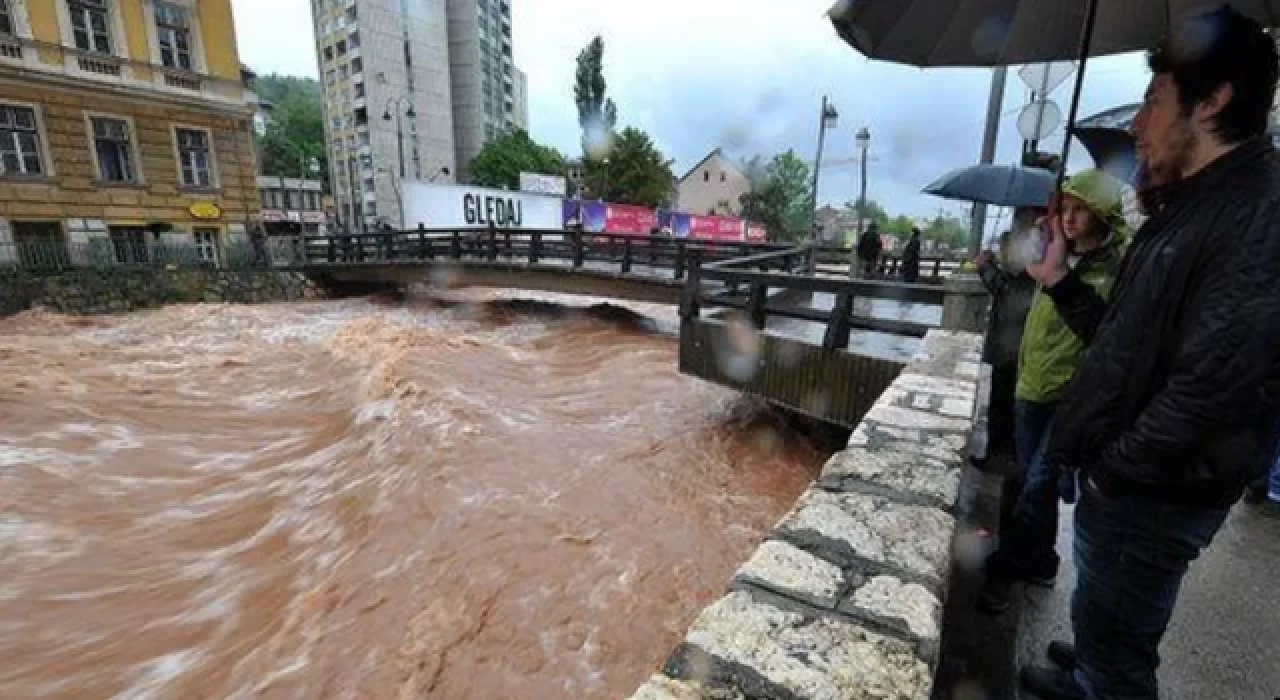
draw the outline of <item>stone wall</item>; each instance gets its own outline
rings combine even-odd
[[[756,699],[803,700],[924,700],[930,697],[938,662],[943,606],[951,570],[956,523],[954,512],[979,398],[981,336],[935,330],[926,337],[920,352],[873,406],[853,434],[847,449],[833,456],[818,479],[734,576],[728,594],[704,610],[662,669],[637,691],[632,700]]]
[[[0,268],[0,316],[34,307],[41,307],[64,313],[85,314],[121,312],[173,303],[224,302],[249,303],[319,298],[325,296],[322,288],[302,274],[261,269],[216,269],[212,268],[136,269],[106,267],[73,269],[60,272],[35,275],[18,270]]]

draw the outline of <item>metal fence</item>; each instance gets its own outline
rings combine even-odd
[[[145,268],[158,269],[181,268],[256,268],[289,267],[302,264],[306,257],[305,245],[300,239],[269,239],[260,245],[237,242],[213,246],[190,243],[182,244],[140,241],[135,239],[97,240],[86,243],[71,243],[55,241],[0,243],[0,270],[19,271],[35,274],[48,274],[83,268]]]

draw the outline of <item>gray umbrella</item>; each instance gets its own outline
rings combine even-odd
[[[943,198],[1009,207],[1047,207],[1055,186],[1055,175],[1046,169],[1001,165],[975,165],[953,171],[926,187],[922,192]]]
[[[860,52],[872,58],[918,66],[996,66],[1078,58],[1091,3],[1080,0],[840,0],[830,11],[831,20],[841,37]],[[1227,4],[1266,27],[1280,25],[1280,0],[1097,0],[1097,14],[1088,45],[1088,56],[1098,56],[1152,48],[1170,32],[1175,21],[1190,12]]]

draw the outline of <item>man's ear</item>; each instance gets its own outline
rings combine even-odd
[[[1211,93],[1195,105],[1192,115],[1194,122],[1212,131],[1212,123],[1231,101],[1234,96],[1234,88],[1230,83],[1224,82]]]

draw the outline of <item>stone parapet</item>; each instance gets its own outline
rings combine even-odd
[[[818,479],[733,577],[727,595],[703,610],[665,665],[631,697],[635,700],[725,700],[769,698],[784,700],[926,700],[932,691],[942,632],[942,611],[951,573],[959,482],[975,426],[981,376],[980,335],[933,330],[914,359],[882,395],[855,430],[846,449],[830,458]]]

